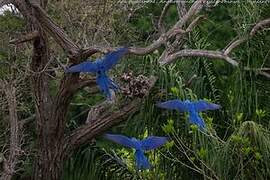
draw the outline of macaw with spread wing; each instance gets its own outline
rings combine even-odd
[[[158,107],[168,109],[172,109],[177,110],[181,112],[188,112],[190,121],[192,124],[196,124],[201,130],[205,129],[205,124],[204,120],[200,117],[199,112],[209,110],[215,110],[221,108],[221,106],[213,103],[208,102],[204,100],[194,101],[184,100],[186,101],[181,101],[177,99],[175,100],[171,100],[161,103],[157,104]]]
[[[97,75],[96,81],[99,87],[102,92],[107,98],[111,99],[111,90],[115,91],[119,89],[118,85],[111,79],[110,79],[106,73],[109,70],[118,62],[120,58],[124,56],[128,51],[128,48],[121,48],[117,50],[107,54],[102,59],[98,59],[94,62],[88,61],[83,62],[79,64],[72,66],[65,71],[69,73],[81,72],[85,72],[96,73]]]
[[[165,144],[168,140],[168,138],[166,137],[150,136],[143,140],[139,140],[135,138],[130,138],[122,135],[106,134],[102,137],[129,148],[133,148],[137,151],[135,151],[135,155],[136,165],[137,169],[149,169],[151,166],[147,158],[144,154],[144,151],[152,150],[157,148]]]

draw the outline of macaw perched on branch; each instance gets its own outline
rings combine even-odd
[[[157,104],[158,107],[168,109],[172,109],[177,110],[181,112],[188,112],[190,121],[192,124],[196,124],[201,130],[205,129],[205,123],[201,117],[200,118],[199,112],[209,110],[215,110],[221,108],[221,106],[213,103],[209,103],[209,102],[203,100],[195,101],[193,102],[188,100],[182,101],[181,101],[177,99],[175,100],[171,100],[161,103]]]
[[[111,99],[111,95],[112,95],[110,91],[111,90],[115,91],[119,89],[118,85],[111,79],[110,79],[106,73],[118,62],[120,58],[124,56],[128,51],[128,48],[121,48],[117,50],[107,54],[101,59],[98,59],[94,62],[87,61],[76,65],[72,66],[65,71],[69,73],[81,72],[85,72],[96,73],[97,75],[96,81],[99,87],[102,92],[107,98]]]
[[[157,148],[165,144],[168,140],[168,138],[166,137],[150,136],[143,140],[139,140],[135,138],[129,138],[125,136],[121,135],[105,134],[103,137],[114,142],[129,148],[133,148],[137,151],[135,151],[135,155],[136,165],[137,169],[149,169],[151,166],[147,158],[144,154],[144,151],[152,150]]]

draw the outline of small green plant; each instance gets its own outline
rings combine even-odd
[[[167,122],[167,124],[165,124],[162,126],[162,130],[166,133],[169,134],[175,132],[174,125],[174,121],[172,119],[168,119]]]

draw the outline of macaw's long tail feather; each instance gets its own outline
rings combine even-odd
[[[111,99],[112,94],[111,93],[110,89],[114,91],[118,90],[119,88],[117,84],[106,75],[104,74],[105,75],[101,75],[97,77],[96,81],[99,87],[102,92],[107,98]]]
[[[120,88],[119,87],[112,79],[108,78],[109,84],[109,88],[115,90],[113,91],[118,91]]]
[[[147,158],[144,154],[144,152],[140,150],[136,150],[135,155],[137,169],[141,170],[142,169],[150,169],[151,165],[148,160]]]
[[[191,123],[195,124],[196,125],[201,129],[199,130],[205,130],[206,127],[205,124],[204,120],[202,119],[198,113],[190,113],[189,116]]]
[[[98,84],[99,88],[106,97],[110,97],[111,95],[109,85],[109,81],[107,76],[105,75],[101,76],[98,76],[96,80],[97,84]]]

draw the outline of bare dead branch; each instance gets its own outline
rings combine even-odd
[[[94,122],[87,124],[86,124],[79,128],[74,131],[67,140],[66,146],[71,146],[66,148],[75,148],[84,143],[85,143],[104,131],[113,126],[119,123],[129,116],[131,114],[137,111],[141,103],[142,102],[137,99],[126,105],[121,109],[117,111],[112,112],[110,116],[100,117]]]
[[[270,73],[265,72],[263,71],[259,71],[259,74],[266,77],[266,78],[270,79]]]
[[[198,0],[196,1],[195,1],[188,11],[174,26],[174,28],[177,28],[181,27],[185,24],[192,18],[199,13],[203,6],[206,4],[207,0]]]
[[[165,35],[161,36],[160,37],[160,38],[148,46],[143,48],[139,47],[130,47],[129,49],[129,53],[137,55],[144,55],[152,52],[160,47],[165,41],[166,40]]]
[[[167,12],[169,8],[171,4],[172,6],[172,0],[168,0],[170,1],[167,1],[163,8],[163,9],[159,18],[158,25],[158,27],[159,31],[163,32],[164,31],[162,26],[162,22],[164,18],[164,17],[167,13]]]
[[[205,57],[213,59],[222,59],[231,64],[234,66],[238,66],[238,62],[237,62],[228,56],[224,55],[224,53],[223,52],[207,50],[202,50],[188,49],[184,49],[186,50],[182,50],[168,56],[166,58],[164,61],[160,62],[162,65],[167,64],[169,64],[173,62],[176,58],[183,57]]]
[[[94,106],[89,110],[88,116],[86,122],[87,124],[94,123],[101,115],[102,114],[107,112],[105,111],[108,111],[113,104],[111,101],[106,100],[102,102],[101,103]]]
[[[253,71],[269,79],[270,79],[270,73],[264,71],[270,71],[270,68],[253,68],[245,67],[244,70],[249,71]]]
[[[186,32],[191,32],[194,27],[198,25],[199,21],[203,19],[205,19],[207,18],[203,15],[199,15],[201,16],[198,16],[191,22],[186,30]]]
[[[183,26],[192,18],[199,13],[201,9],[206,2],[206,0],[198,0],[194,2],[194,3],[186,14],[170,29],[165,33],[161,34],[161,36],[155,41],[151,44],[146,47],[130,47],[129,49],[129,53],[131,54],[140,55],[144,55],[152,52],[157,49],[162,45],[166,45],[167,40],[172,37],[179,34],[186,33],[186,31],[182,30]],[[96,52],[103,52],[110,51],[115,49],[117,48],[107,47],[90,47],[85,50],[85,51]],[[198,20],[196,20],[190,28],[194,26]]]
[[[172,33],[170,34],[169,34],[169,38],[176,36],[175,40],[174,41],[171,45],[166,45],[166,48],[159,59],[159,61],[163,61],[168,55],[175,51],[176,48],[182,46],[181,44],[183,41],[183,36],[184,34],[192,31],[192,30],[204,16],[198,16],[191,22],[186,30],[181,29],[180,27],[183,27],[188,20],[194,17],[191,16],[194,16],[199,13],[200,9],[201,9],[205,2],[203,1],[196,1],[192,6],[187,13],[183,14],[186,15],[176,23],[176,25],[170,30],[166,33]],[[178,25],[179,27],[177,28],[177,23]]]
[[[244,42],[248,40],[249,39],[245,37],[243,38],[238,39],[234,41],[233,41],[230,43],[228,45],[225,49],[224,51],[224,55],[229,55],[232,50],[237,47]]]
[[[260,68],[260,70],[265,71],[270,71],[270,68]]]
[[[165,33],[162,34],[158,39],[148,46],[143,48],[144,47],[130,47],[129,49],[129,53],[131,54],[140,55],[144,55],[152,52],[157,49],[162,45],[166,45],[167,41],[171,38],[177,35],[179,35],[172,47],[173,49],[168,51],[169,52],[163,52],[162,57],[161,55],[160,60],[162,60],[167,57],[167,55],[173,51],[175,45],[176,46],[182,37],[182,33],[183,34],[190,31],[197,25],[199,21],[204,16],[199,16],[194,19],[191,23],[186,30],[181,29],[187,22],[189,20],[199,13],[201,9],[206,2],[206,0],[197,0],[191,7],[188,12],[184,15],[184,17],[179,20],[174,26]],[[84,51],[90,51],[91,53],[100,52],[105,52],[113,50],[117,48],[105,47],[91,47]],[[232,64],[235,64],[235,61],[231,61],[231,58],[230,58],[226,56],[226,60]],[[225,56],[220,56],[224,59]],[[195,55],[192,52],[193,56]],[[213,54],[213,52],[210,53]]]
[[[96,53],[97,51],[98,53],[98,49],[89,48],[91,49],[86,49],[82,50],[81,55],[81,59],[83,60]]]
[[[175,36],[180,34],[181,35],[187,33],[187,31],[179,28],[180,29],[176,29],[170,34],[168,39],[169,39]]]
[[[11,40],[9,43],[12,44],[17,44],[15,45],[22,43],[34,40],[36,38],[39,36],[39,32],[37,31],[35,31],[24,35],[19,38]]]
[[[164,50],[158,60],[158,62],[163,62],[168,56],[172,50],[168,48]]]
[[[34,119],[35,121],[36,116],[34,113],[33,115],[24,119],[21,119],[19,122],[19,128],[21,129],[25,126],[31,122],[33,122]]]
[[[251,36],[255,35],[255,33],[259,30],[264,28],[270,25],[270,18],[263,20],[257,23],[253,28],[250,33]]]
[[[188,80],[185,84],[185,87],[189,87],[192,83],[198,76],[195,74],[189,79]]]

